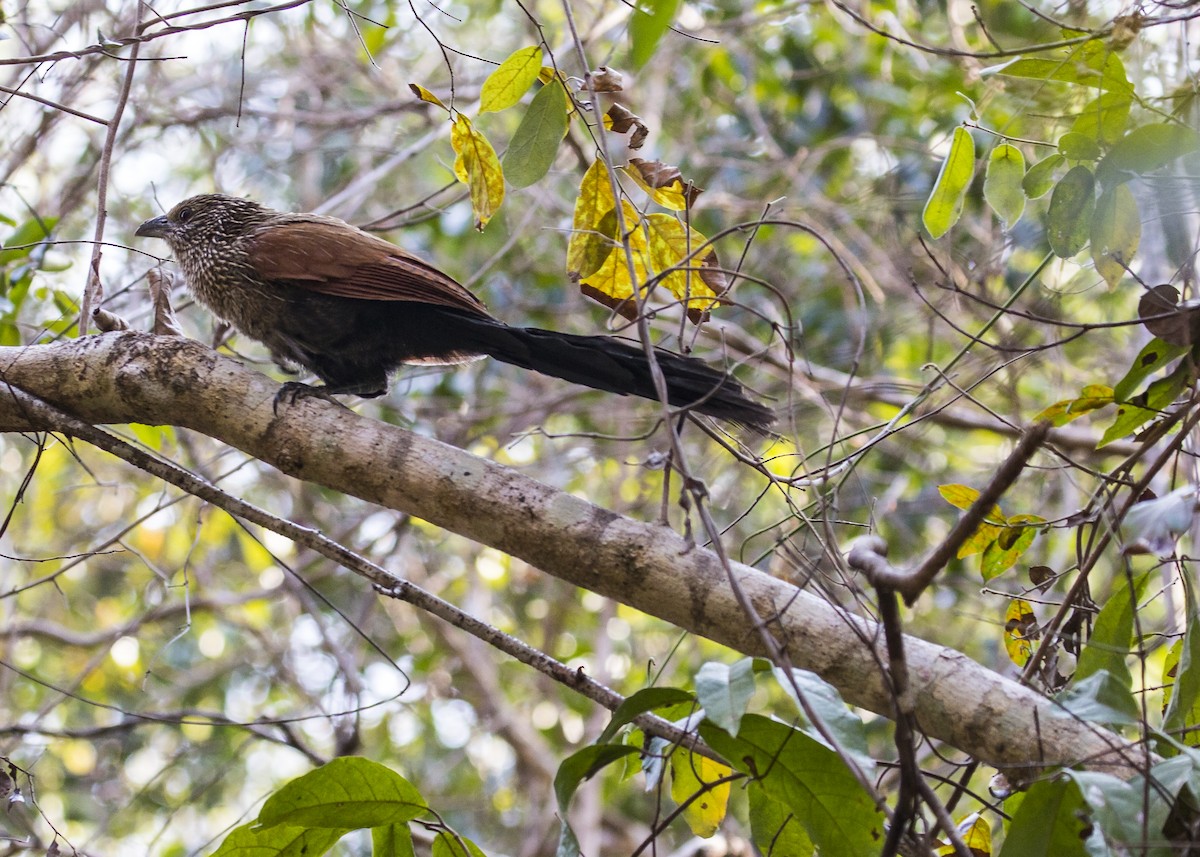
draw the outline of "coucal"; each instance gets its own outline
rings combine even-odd
[[[245,335],[265,344],[279,364],[305,367],[325,383],[321,388],[290,381],[275,402],[307,395],[355,394],[368,398],[386,393],[389,373],[403,364],[457,364],[485,356],[602,391],[658,399],[646,355],[639,345],[615,337],[575,335],[534,328],[510,327],[492,316],[479,299],[443,271],[392,244],[337,219],[315,214],[278,212],[251,201],[214,193],[184,199],[166,214],[142,223],[135,235],[163,238],[169,245],[194,297]],[[749,398],[735,378],[696,359],[657,349],[655,355],[665,379],[669,404],[766,432],[774,420],[772,410]]]

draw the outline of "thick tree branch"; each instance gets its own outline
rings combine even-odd
[[[747,654],[763,655],[761,637],[747,620],[716,557],[663,527],[627,519],[494,463],[314,398],[272,413],[277,383],[190,340],[120,331],[51,345],[0,348],[0,380],[51,401],[90,423],[136,423],[184,426],[231,444],[290,475],[405,512],[516,556],[559,578],[617,600]],[[922,731],[997,766],[1039,768],[1046,764],[1077,763],[1131,768],[1139,762],[1123,739],[1104,729],[1064,717],[1051,701],[987,669],[958,652],[910,636],[904,640],[916,717]],[[840,689],[847,701],[890,717],[894,702],[878,666],[887,659],[876,625],[749,567],[733,563],[734,576],[759,615],[765,616],[795,665],[815,671]],[[12,406],[0,411],[0,430],[23,431],[31,426]]]

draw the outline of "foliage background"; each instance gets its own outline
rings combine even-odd
[[[936,244],[921,238],[920,214],[955,126],[968,119],[981,152],[998,132],[1018,139],[1030,163],[1066,129],[1083,96],[1055,84],[985,75],[994,43],[1012,50],[1061,38],[1060,25],[1099,30],[1125,9],[1099,2],[1035,9],[1002,2],[891,3],[687,2],[643,69],[630,66],[627,7],[618,3],[397,3],[153,4],[185,29],[144,44],[116,133],[60,107],[105,118],[115,111],[130,49],[108,41],[133,31],[138,7],[115,0],[4,3],[0,60],[66,53],[0,67],[0,83],[52,103],[10,96],[1,109],[0,214],[6,249],[0,338],[7,346],[71,335],[89,265],[99,174],[111,146],[101,277],[110,309],[142,328],[150,322],[143,277],[162,248],[131,239],[135,225],[193,193],[223,189],[286,210],[317,210],[373,227],[447,267],[507,321],[584,332],[620,325],[566,283],[563,262],[577,184],[595,147],[573,131],[547,179],[510,197],[482,234],[452,173],[446,117],[410,96],[410,81],[471,106],[487,73],[511,51],[544,38],[564,71],[578,76],[568,12],[593,62],[626,72],[623,99],[652,129],[648,151],[707,189],[693,217],[707,236],[761,219],[772,223],[729,233],[717,246],[747,276],[696,346],[705,359],[751,360],[745,380],[780,403],[787,436],[768,451],[767,471],[802,481],[773,483],[696,435],[687,447],[736,557],[855,606],[864,599],[858,581],[826,573],[841,544],[870,529],[885,536],[895,557],[917,557],[945,534],[956,512],[938,496],[939,484],[984,484],[1022,423],[1089,383],[1115,384],[1149,336],[1139,325],[1100,328],[1062,343],[1069,324],[1136,320],[1140,287],[1109,288],[1086,262],[1055,260],[1019,304],[1039,319],[1008,315],[955,366],[952,382],[921,398],[919,417],[892,421],[1043,258],[1045,198],[1006,232],[972,188],[961,223]],[[559,759],[600,732],[607,713],[423,615],[385,606],[356,579],[63,437],[5,435],[0,441],[0,485],[10,504],[0,565],[0,753],[34,773],[38,811],[10,812],[1,829],[47,843],[51,824],[81,853],[203,854],[283,781],[336,754],[361,752],[401,770],[454,826],[498,854],[550,854],[557,831],[550,785]],[[653,619],[552,580],[519,562],[414,520],[297,483],[202,436],[133,425],[125,434],[253,502],[339,539],[490,622],[628,694],[652,682],[688,686],[700,662],[731,655]],[[354,406],[508,464],[623,514],[685,526],[676,491],[651,464],[666,448],[665,436],[630,442],[653,424],[651,408],[484,362],[452,372],[407,372],[386,400]],[[1064,525],[1038,538],[1035,555],[982,590],[976,560],[956,562],[906,618],[909,629],[1012,673],[1002,638],[1007,598],[1027,590],[1029,564],[1067,573],[1078,561],[1074,531]],[[1134,267],[1144,282],[1190,282],[1195,261],[1196,165],[1188,161],[1137,187],[1144,241]],[[1174,112],[1194,126],[1195,30],[1186,8],[1153,7],[1168,24],[1144,29],[1120,54],[1148,115]],[[580,793],[575,826],[599,854],[633,853],[669,800],[607,775]],[[1024,479],[1003,507],[1061,523],[1087,504],[1124,445],[1098,454],[1085,443]],[[1162,597],[1145,617],[1163,641],[1178,633],[1175,570],[1164,567]],[[496,142],[510,137],[518,117],[498,113],[477,121]],[[210,339],[210,319],[178,299],[188,334]],[[1195,475],[1187,455],[1160,478],[1160,494]],[[1113,557],[1092,581],[1098,599],[1124,566]],[[890,754],[887,722],[869,719],[878,756]],[[53,224],[50,242],[27,248],[31,223]],[[679,325],[665,318],[655,336],[676,348]],[[690,838],[678,823],[661,836],[664,850]],[[253,343],[233,342],[238,352],[274,371]],[[857,17],[931,50],[874,35]],[[1160,675],[1164,646],[1151,643],[1143,654]],[[726,835],[746,835],[738,798]],[[1080,430],[1094,442],[1107,422],[1100,417]]]

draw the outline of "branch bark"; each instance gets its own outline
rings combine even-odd
[[[561,579],[616,600],[746,654],[763,655],[761,637],[746,619],[716,556],[662,527],[628,519],[466,452],[314,398],[272,412],[277,383],[191,340],[120,331],[50,345],[0,348],[0,381],[37,395],[94,424],[131,422],[187,427],[228,443],[293,476],[410,514],[520,558]],[[1035,772],[1048,765],[1079,763],[1130,772],[1139,761],[1130,744],[1110,731],[1063,716],[1052,701],[987,669],[959,652],[913,637],[904,639],[917,721],[924,732],[992,765]],[[890,717],[894,706],[880,667],[887,662],[880,627],[753,568],[734,563],[734,574],[759,615],[765,616],[795,665],[815,672],[837,687],[849,702]],[[23,431],[36,427],[11,406],[0,410],[0,431]]]

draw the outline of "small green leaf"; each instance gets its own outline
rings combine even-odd
[[[1070,688],[1059,695],[1055,700],[1062,709],[1054,711],[1057,716],[1109,725],[1129,725],[1140,721],[1140,709],[1129,686],[1105,670],[1101,670],[1080,681],[1074,682]]]
[[[29,257],[40,246],[39,242],[46,240],[59,220],[55,217],[44,218],[27,220],[14,230],[3,243],[4,249],[0,249],[0,269],[22,259]]]
[[[966,192],[974,176],[974,142],[969,132],[960,126],[955,129],[949,153],[942,165],[923,213],[923,224],[933,239],[937,239],[944,235],[960,217]]]
[[[407,824],[393,824],[371,828],[372,846],[372,857],[415,857],[415,853],[411,830]]]
[[[540,89],[533,99],[514,135],[503,161],[504,177],[515,187],[526,187],[540,180],[550,170],[568,125],[568,99],[564,88],[559,80],[555,79]]]
[[[1047,235],[1052,251],[1061,258],[1070,258],[1080,251],[1087,242],[1090,234],[1092,218],[1095,207],[1095,177],[1087,166],[1079,165],[1070,170],[1058,183],[1052,195],[1047,215]]]
[[[659,42],[673,21],[679,6],[680,0],[641,0],[633,12],[630,22],[629,29],[631,40],[631,65],[635,70],[643,67],[653,54]]]
[[[845,703],[837,689],[813,672],[793,667],[790,675],[777,666],[772,671],[776,680],[796,705],[801,716],[808,720],[808,709],[814,713],[837,740],[843,751],[852,757],[866,776],[873,776],[876,764],[870,753],[865,727],[860,717]],[[811,724],[804,731],[815,739],[825,744],[825,739]],[[797,693],[801,695],[807,706],[802,705]]]
[[[1004,143],[994,148],[989,158],[983,189],[985,199],[1009,229],[1019,220],[1024,210],[1026,198],[1021,185],[1025,175],[1025,160],[1020,150],[1008,143]]]
[[[610,742],[619,730],[642,714],[664,707],[694,701],[693,695],[679,688],[667,687],[648,687],[640,690],[631,695],[615,710],[609,723],[594,743],[601,744]]]
[[[1192,586],[1187,586],[1188,605],[1185,637],[1172,646],[1164,667],[1164,705],[1163,730],[1174,734],[1187,744],[1195,746],[1200,742],[1200,731],[1192,729],[1185,734],[1180,733],[1200,722],[1200,611],[1197,607]]]
[[[1130,585],[1120,577],[1115,585],[1115,590],[1096,617],[1091,637],[1079,657],[1073,680],[1077,682],[1103,670],[1128,687],[1132,687],[1132,679],[1126,661],[1133,638],[1133,615],[1148,579],[1148,574],[1143,574]]]
[[[502,111],[518,103],[539,76],[542,65],[542,50],[538,45],[517,50],[502,62],[485,80],[481,90],[479,113]]]
[[[1058,145],[1059,152],[1069,160],[1097,160],[1101,154],[1100,146],[1095,139],[1079,132],[1072,131],[1064,134],[1059,138]]]
[[[281,826],[265,828],[257,827],[253,822],[232,830],[211,857],[298,857],[302,855],[323,855],[348,831],[294,826]]]
[[[1125,266],[1131,262],[1139,247],[1141,233],[1140,216],[1135,196],[1126,184],[1120,184],[1103,192],[1098,200],[1092,224],[1090,243],[1095,267],[1111,288],[1115,288],[1125,276]]]
[[[1022,187],[1028,199],[1037,199],[1049,192],[1054,185],[1054,174],[1058,167],[1066,162],[1066,158],[1062,154],[1056,153],[1043,159],[1029,169],[1022,182]]]
[[[696,674],[696,695],[708,718],[730,733],[736,733],[742,717],[755,690],[752,658],[744,658],[731,665],[718,662],[705,662]]]
[[[465,837],[441,830],[436,835],[432,844],[431,857],[486,857],[483,851],[473,842]]]
[[[1085,106],[1073,123],[1071,131],[1083,134],[1106,145],[1110,145],[1120,139],[1127,124],[1132,102],[1132,93],[1122,91],[1103,93]]]
[[[984,70],[983,74],[998,74],[1044,81],[1059,81],[1109,91],[1131,93],[1133,88],[1128,79],[1121,59],[1098,40],[1070,48],[1062,58],[1020,58]]]
[[[1096,448],[1101,448],[1132,433],[1148,422],[1160,416],[1158,411],[1129,404],[1119,405],[1115,419],[1103,434]]]
[[[635,747],[612,744],[599,744],[585,747],[571,755],[561,763],[555,777],[554,786],[561,826],[557,857],[577,857],[580,853],[578,840],[567,820],[569,803],[581,783],[605,767],[630,755],[638,755],[641,751]]]
[[[1062,426],[1086,414],[1114,403],[1114,394],[1113,389],[1102,385],[1088,385],[1083,388],[1079,397],[1058,402],[1046,408],[1034,418],[1034,422],[1049,420],[1056,426]]]

